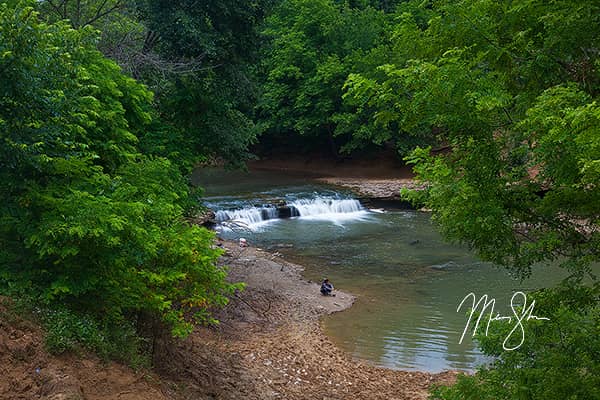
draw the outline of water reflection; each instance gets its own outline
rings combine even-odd
[[[390,368],[436,371],[448,369],[469,370],[486,361],[469,338],[458,344],[466,319],[465,313],[456,313],[456,308],[467,293],[474,292],[479,296],[486,294],[497,299],[498,311],[508,308],[509,300],[515,290],[536,288],[553,284],[564,275],[556,268],[537,269],[528,281],[521,283],[512,279],[505,271],[481,262],[466,249],[443,242],[426,213],[400,211],[383,213],[363,211],[356,215],[333,215],[320,218],[299,218],[265,221],[254,230],[245,232],[223,231],[222,235],[234,239],[244,235],[252,244],[281,251],[288,258],[305,266],[307,279],[320,280],[327,275],[337,288],[357,294],[358,300],[351,309],[327,318],[323,323],[325,331],[337,344],[356,357]],[[264,176],[245,179],[243,196],[230,196],[237,184],[218,179],[221,191],[209,186],[211,207],[244,207],[260,199],[278,197],[290,201],[317,195],[332,196],[331,190],[294,177],[287,187],[285,178],[264,180]]]

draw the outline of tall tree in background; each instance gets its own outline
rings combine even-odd
[[[160,60],[151,52],[152,44],[154,37],[138,19],[134,0],[42,0],[37,3],[37,7],[41,15],[49,22],[67,21],[75,29],[86,27],[95,27],[100,33],[98,48],[104,55],[116,61],[126,73],[135,78],[140,78],[142,71],[148,70],[152,66],[156,67],[160,65],[162,69],[166,69],[165,60]]]
[[[119,63],[125,72],[148,85],[155,93],[156,112],[153,126],[140,141],[146,152],[168,157],[187,171],[199,161],[219,160],[239,166],[249,157],[248,147],[262,130],[253,121],[252,116],[258,90],[255,84],[252,67],[258,47],[257,27],[272,2],[265,0],[250,3],[236,0],[220,1],[159,1],[127,0],[47,1],[38,4],[50,22],[67,19],[74,28],[91,25],[102,32],[98,47],[107,56]]]
[[[339,154],[339,147],[348,141],[349,129],[337,129],[343,113],[347,111],[342,102],[342,87],[349,73],[373,67],[371,50],[385,42],[386,16],[381,12],[370,7],[356,8],[330,0],[311,0],[307,1],[285,0],[275,10],[267,21],[263,33],[268,40],[263,51],[263,62],[261,69],[264,79],[262,98],[259,107],[259,120],[268,126],[267,139],[279,144],[294,143],[317,152],[324,147],[334,155]]]
[[[197,66],[193,71],[168,77],[158,85],[157,96],[161,117],[184,138],[183,144],[190,147],[194,152],[207,158],[220,158],[230,164],[239,165],[249,157],[248,146],[255,141],[261,130],[253,121],[252,112],[257,93],[252,65],[255,61],[259,43],[256,28],[271,5],[269,0],[251,2],[236,0],[206,1],[179,0],[175,1],[137,1],[142,22],[158,37],[154,50],[165,59],[191,62]]]
[[[123,10],[128,6],[127,0],[108,0],[104,1],[92,0],[41,0],[39,2],[45,12],[54,14],[54,19],[63,20],[68,20],[74,29],[77,29],[89,25],[94,26],[102,20],[117,14]]]

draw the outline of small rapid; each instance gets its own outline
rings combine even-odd
[[[216,222],[219,224],[230,222],[240,223],[250,227],[256,226],[264,223],[268,221],[291,218],[301,218],[327,220],[337,223],[341,221],[362,218],[369,213],[356,199],[350,199],[319,196],[312,198],[303,198],[275,205],[251,206],[237,209],[215,210]]]
[[[320,198],[308,199],[300,199],[295,201],[290,204],[298,213],[299,217],[342,214],[357,213],[365,210],[357,199],[340,199],[326,198],[318,197]]]
[[[219,210],[215,212],[216,220],[217,223],[222,223],[226,221],[234,221],[243,223],[249,225],[257,224],[269,220],[279,218],[279,210],[273,206],[271,207],[252,207],[234,210]]]

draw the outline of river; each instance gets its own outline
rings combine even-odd
[[[535,267],[532,277],[524,282],[515,281],[502,269],[481,261],[466,248],[444,242],[431,221],[428,213],[404,210],[369,210],[352,198],[352,194],[318,184],[312,179],[303,175],[274,172],[228,172],[216,170],[199,170],[193,180],[205,188],[203,203],[217,212],[219,236],[230,239],[246,238],[252,245],[283,253],[286,258],[306,267],[305,276],[317,282],[327,276],[337,288],[355,294],[358,300],[349,310],[327,317],[323,322],[324,331],[339,346],[355,357],[389,368],[437,372],[450,369],[470,371],[486,361],[469,336],[459,345],[459,340],[466,322],[465,311],[457,312],[457,306],[468,293],[472,292],[479,296],[486,294],[496,299],[501,309],[507,309],[513,292],[552,285],[565,275],[557,267]],[[275,203],[293,209],[293,218],[279,219]]]

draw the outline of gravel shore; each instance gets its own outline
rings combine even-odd
[[[322,296],[317,283],[304,280],[302,276],[303,267],[288,262],[276,255],[251,247],[242,248],[229,242],[221,242],[227,253],[222,259],[223,264],[229,267],[231,280],[246,282],[247,288],[236,295],[232,301],[218,316],[221,323],[218,329],[201,329],[184,342],[174,347],[170,346],[161,363],[165,373],[175,380],[179,379],[187,392],[186,398],[255,399],[426,399],[431,384],[453,382],[456,373],[433,374],[422,372],[397,371],[376,367],[364,362],[355,360],[335,346],[323,333],[320,326],[321,316],[341,311],[351,306],[355,299],[352,295],[337,290],[335,298]]]
[[[349,308],[356,298],[338,290],[335,297],[320,296],[318,284],[302,278],[302,267],[285,261],[280,256],[250,247],[243,248],[228,242],[220,242],[227,251],[220,261],[229,267],[229,277],[233,282],[246,281],[246,288],[235,295],[229,305],[216,314],[221,323],[216,327],[200,327],[185,340],[174,340],[165,335],[164,339],[152,343],[154,370],[134,370],[114,362],[105,362],[90,353],[51,355],[44,349],[42,328],[11,312],[8,299],[0,297],[0,371],[5,379],[0,382],[0,399],[147,400],[258,399],[426,399],[431,384],[454,381],[455,373],[432,374],[421,372],[395,371],[376,367],[353,359],[334,345],[321,331],[320,317]]]

